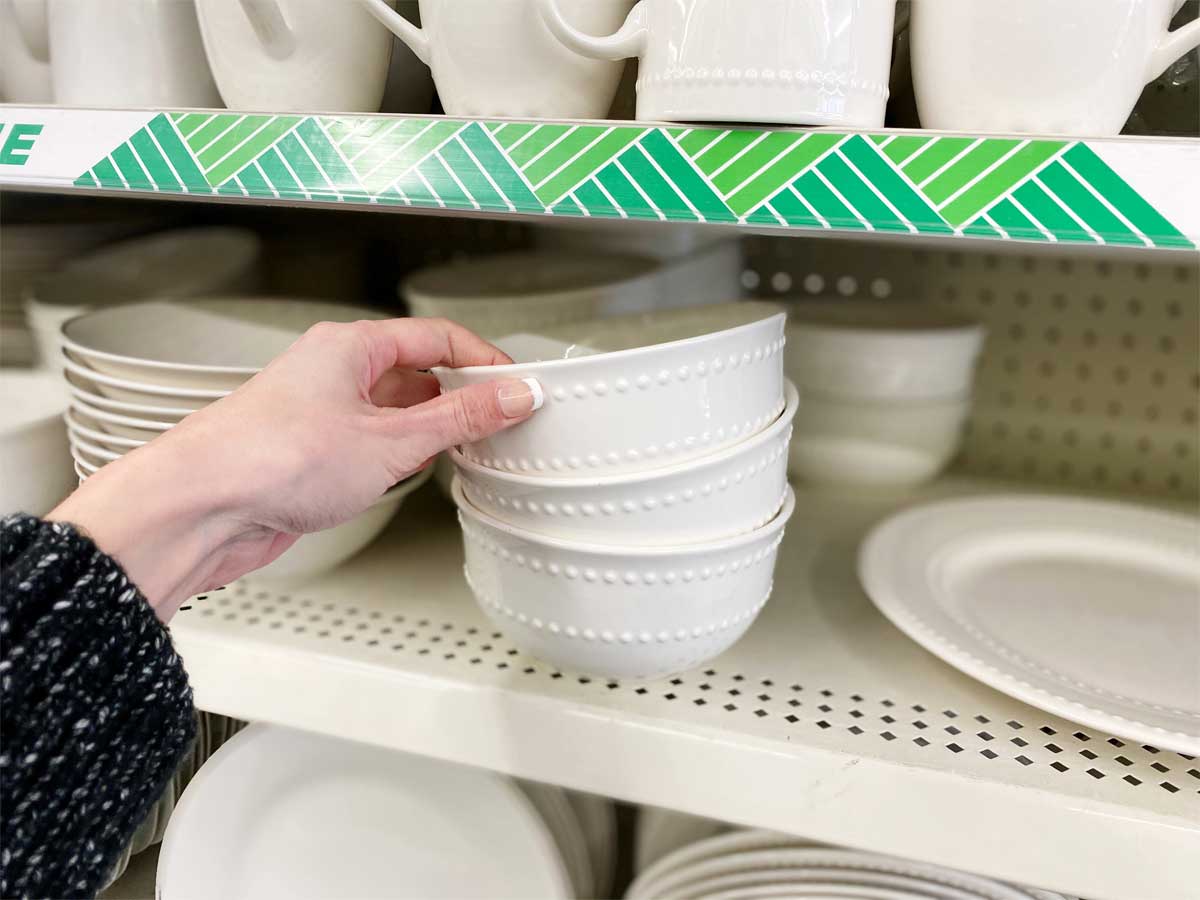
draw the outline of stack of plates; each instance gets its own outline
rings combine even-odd
[[[229,394],[287,348],[312,324],[322,321],[350,321],[383,316],[375,311],[314,301],[249,297],[184,301],[158,301],[114,307],[74,318],[62,327],[63,364],[70,400],[66,421],[76,473],[81,480],[173,427],[188,415]],[[397,484],[360,517],[328,531],[302,538],[293,548],[257,574],[265,578],[302,579],[329,570],[359,551],[378,535],[398,510],[404,498],[428,478],[428,470]]]
[[[736,831],[696,842],[666,855],[640,873],[626,895],[629,900],[668,898],[683,900],[746,900],[753,898],[852,898],[856,900],[1067,900],[1060,895],[1020,887],[934,865],[853,850],[819,846],[784,835],[762,831]]]
[[[615,834],[611,802],[540,785],[522,784],[494,773],[270,725],[254,724],[228,742],[200,770],[174,811],[159,858],[158,895],[163,900],[191,898],[430,897],[509,897],[552,898],[609,896]]]
[[[254,291],[258,286],[261,242],[254,233],[241,228],[206,227],[166,231],[117,243],[70,261],[52,274],[32,281],[24,292],[28,318],[39,356],[47,364],[55,364],[59,355],[59,333],[64,322],[83,313],[152,298],[176,298],[221,295],[238,295]]]
[[[467,579],[484,612],[521,647],[559,667],[610,677],[643,677],[685,670],[721,653],[749,628],[770,595],[777,550],[795,502],[786,481],[788,443],[799,396],[783,377],[784,314],[772,304],[736,303],[579,323],[499,342],[520,363],[504,366],[434,370],[445,390],[505,378],[535,379],[546,405],[526,423],[450,453],[459,473],[454,493],[464,531]]]

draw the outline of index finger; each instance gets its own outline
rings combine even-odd
[[[356,323],[359,333],[367,339],[373,384],[387,371],[394,368],[428,369],[437,366],[453,367],[503,365],[514,362],[505,353],[464,327],[446,319],[436,318],[402,318],[382,320],[369,320]]]

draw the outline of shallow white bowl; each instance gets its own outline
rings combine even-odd
[[[183,418],[196,410],[185,407],[161,405],[150,403],[130,403],[107,397],[99,392],[96,384],[88,379],[71,372],[63,372],[67,392],[72,398],[98,410],[136,419],[140,419],[164,425],[174,425]],[[149,400],[161,400],[165,398],[154,397]]]
[[[490,256],[428,268],[415,273],[401,283],[400,292],[412,315],[446,317],[482,335],[492,337],[544,328],[562,323],[654,309],[661,295],[656,262],[639,256],[542,251],[520,252]]]
[[[935,476],[949,464],[960,447],[963,426],[972,405],[969,398],[929,401],[899,401],[871,403],[824,396],[802,391],[789,454],[789,475],[809,482],[852,485],[901,485],[921,483]]]
[[[285,298],[243,297],[146,302],[99,310],[71,320],[62,326],[63,347],[71,357],[102,374],[174,388],[227,391],[235,389],[292,345],[310,326],[323,321],[347,322],[385,317],[383,313],[350,305]]]
[[[560,539],[611,545],[671,546],[717,540],[755,530],[770,522],[781,508],[787,489],[788,444],[799,399],[795,387],[787,384],[787,409],[772,425],[752,437],[716,453],[648,473],[589,478],[540,478],[488,469],[469,461],[456,449],[450,455],[458,467],[463,493],[474,507],[512,526]]]
[[[0,515],[17,512],[43,516],[74,488],[71,460],[62,415],[67,403],[61,380],[52,373],[6,370],[0,370]]]
[[[292,581],[311,578],[333,569],[361,551],[377,537],[394,517],[407,497],[428,481],[432,474],[432,466],[427,468],[393,487],[368,509],[352,520],[325,531],[305,535],[276,560],[253,574],[254,578],[284,581]]]
[[[121,378],[99,372],[68,355],[65,350],[61,363],[66,372],[90,382],[101,395],[130,404],[144,404],[158,401],[170,408],[196,411],[229,394],[231,390],[209,390],[190,388],[167,387],[154,383]]]
[[[163,422],[118,415],[90,405],[76,397],[72,397],[68,408],[81,414],[98,430],[109,436],[127,438],[143,442],[151,440],[172,427],[176,422]]]
[[[674,547],[616,547],[552,539],[510,526],[471,506],[456,480],[455,498],[464,535],[467,580],[483,611],[523,650],[563,669],[586,672],[605,677],[649,677],[685,670],[716,656],[737,641],[755,619],[770,595],[777,549],[796,502],[790,489],[779,515],[764,527],[731,539]]]
[[[900,301],[849,300],[828,302],[797,301],[789,306],[785,370],[803,392],[808,388],[832,395],[870,399],[909,398],[931,399],[961,395],[970,391],[975,364],[983,346],[985,331],[982,325],[930,305]]]
[[[68,432],[73,438],[81,439],[98,447],[112,452],[121,453],[144,445],[149,439],[144,439],[113,435],[98,427],[97,423],[72,404],[64,415],[64,419]]]
[[[445,390],[506,378],[537,378],[545,395],[545,406],[527,422],[462,449],[467,459],[481,466],[539,477],[552,477],[585,472],[596,476],[649,471],[712,453],[750,437],[773,422],[784,410],[783,370],[784,316],[775,305],[746,302],[579,323],[543,332],[561,341],[614,352],[505,366],[433,370]]]
[[[124,451],[119,452],[103,448],[91,442],[68,433],[68,440],[71,454],[75,461],[85,463],[97,469],[124,456]]]

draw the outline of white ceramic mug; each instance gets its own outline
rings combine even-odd
[[[127,107],[219,107],[221,102],[204,53],[193,0],[49,0],[49,28],[55,101],[68,106]]]
[[[344,0],[197,0],[201,31],[218,86],[226,104],[234,110],[378,112],[383,97],[393,41],[357,3]]]
[[[384,0],[362,0],[367,9],[411,48],[430,67],[445,111],[452,115],[584,119],[603,118],[609,112],[623,68],[620,64],[584,59],[560,46],[540,19],[535,0],[420,0],[421,29],[396,13]],[[630,7],[630,0],[564,0],[565,14],[572,24],[587,31],[608,32],[619,26]]]
[[[35,104],[51,102],[53,97],[49,52],[46,0],[0,0],[0,98],[6,102]]]
[[[618,33],[596,38],[571,25],[561,13],[561,0],[539,0],[546,22],[558,38],[578,53],[600,59],[640,58],[637,115],[640,120],[717,121],[880,127],[884,122],[896,0],[641,0]]]
[[[914,85],[922,126],[944,130],[1110,135],[1120,133],[1145,85],[1163,72],[1171,63],[1200,44],[1200,19],[1169,32],[1169,21],[1180,3],[1172,0],[916,0],[911,13],[912,58]]]

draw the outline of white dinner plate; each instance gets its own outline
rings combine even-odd
[[[861,546],[859,570],[864,587],[878,608],[906,634],[953,666],[1008,695],[1059,716],[1131,740],[1190,755],[1200,755],[1200,523],[1195,518],[1112,502],[1037,496],[1014,496],[951,500],[903,511],[877,526]]]
[[[158,866],[158,895],[161,900],[268,898],[469,898],[474,897],[567,898],[568,878],[550,833],[519,787],[511,780],[480,770],[266,724],[253,724],[229,741],[200,769],[173,814],[164,840]]]

